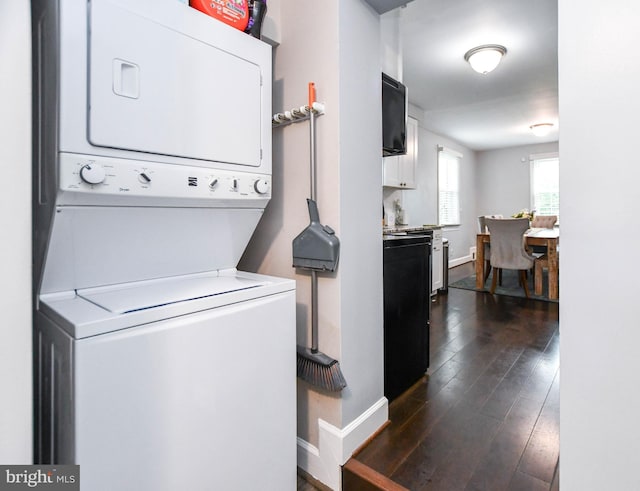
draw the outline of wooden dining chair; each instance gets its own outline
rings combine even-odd
[[[535,259],[534,274],[534,293],[539,296],[542,295],[543,283],[543,269],[548,268],[549,264],[548,260],[548,256],[545,254]]]
[[[531,228],[554,228],[558,218],[557,215],[535,215],[531,223]]]
[[[547,228],[552,229],[554,228],[558,218],[557,215],[535,215],[531,223],[531,228]],[[530,248],[534,254],[540,257],[542,255],[547,253],[546,246],[541,246],[535,245]]]
[[[495,293],[499,273],[502,269],[519,270],[519,279],[528,299],[530,295],[527,280],[527,273],[534,265],[535,257],[529,253],[525,246],[525,233],[529,228],[529,218],[516,218],[498,219],[486,218],[485,222],[491,236],[491,255],[490,262],[493,269],[492,282],[490,292]]]
[[[543,269],[549,269],[549,260],[547,254],[545,254],[539,257],[536,257],[535,261],[534,272],[534,293],[539,296],[543,295],[542,294],[543,286]]]
[[[484,243],[484,256],[485,262],[483,272],[484,270],[484,276],[483,280],[486,281],[491,271],[491,266],[490,262],[491,250],[490,243]],[[487,233],[486,218],[494,218],[499,219],[503,218],[503,215],[488,215],[478,216],[479,233]],[[502,285],[502,279],[500,276],[499,281]]]

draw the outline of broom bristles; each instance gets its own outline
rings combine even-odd
[[[303,380],[315,386],[334,392],[339,392],[348,385],[340,369],[339,362],[332,358],[321,352],[314,352],[307,348],[298,347],[297,354],[297,376]]]

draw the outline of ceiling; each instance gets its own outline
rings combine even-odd
[[[370,5],[380,14],[387,12],[396,8],[404,5],[409,2],[413,0],[365,0]]]
[[[409,102],[425,110],[423,126],[436,133],[449,137],[473,150],[485,150],[558,140],[557,4],[557,0],[413,0],[400,10],[400,32],[403,56],[403,81],[408,88]],[[484,44],[499,44],[507,47],[507,53],[494,71],[486,75],[475,73],[464,59],[464,54],[473,47]],[[554,130],[545,137],[535,137],[529,128],[533,123],[554,122]]]

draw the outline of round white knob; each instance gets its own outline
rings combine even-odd
[[[219,182],[218,178],[212,177],[211,177],[208,184],[209,188],[213,190],[214,189],[216,188]]]
[[[263,179],[259,179],[255,181],[254,186],[255,191],[259,194],[263,194],[267,193],[269,189],[269,182]]]
[[[80,176],[83,181],[89,184],[93,185],[102,183],[106,177],[106,172],[104,168],[100,165],[95,163],[91,163],[83,166],[80,170]]]
[[[151,178],[146,172],[142,172],[138,174],[138,180],[143,184],[150,184],[151,182]]]

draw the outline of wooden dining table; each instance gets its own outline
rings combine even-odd
[[[557,300],[559,295],[558,281],[559,277],[559,273],[557,247],[559,240],[559,229],[537,228],[531,228],[525,234],[526,245],[532,246],[534,245],[547,247],[548,266],[548,287],[549,299]],[[484,268],[485,264],[484,251],[484,243],[490,243],[490,233],[478,233],[476,245],[476,287],[479,291],[484,288]]]

